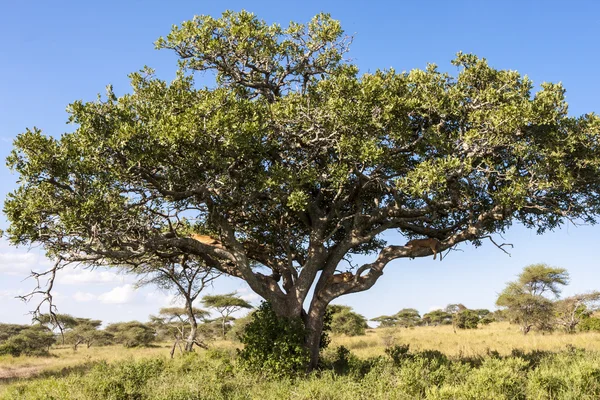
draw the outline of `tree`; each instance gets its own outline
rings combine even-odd
[[[554,305],[552,301],[543,295],[550,294],[557,298],[561,290],[559,285],[567,285],[569,276],[566,270],[561,268],[551,267],[545,264],[534,264],[525,267],[523,271],[515,282],[509,282],[496,301],[496,305],[505,308],[508,317],[511,321],[520,325],[523,334],[527,334],[534,325],[542,330],[549,329],[553,319]]]
[[[476,311],[474,310],[465,309],[458,312],[453,315],[453,323],[456,328],[461,329],[476,329],[479,323],[480,318]]]
[[[355,312],[353,312],[351,307],[342,305],[331,305],[327,308],[331,313],[331,324],[330,324],[332,333],[339,334],[343,334],[349,336],[355,336],[364,335],[367,327],[368,329],[367,321],[365,317]]]
[[[442,310],[435,310],[428,313],[424,314],[422,318],[423,322],[427,325],[435,325],[433,326],[442,325],[447,325],[452,324],[453,318],[452,314]]]
[[[395,315],[391,316],[385,315],[381,315],[383,316],[376,317],[371,319],[371,321],[374,321],[379,323],[379,327],[391,327],[395,326],[397,322],[397,318]]]
[[[398,325],[406,328],[416,326],[421,323],[421,318],[419,313],[416,309],[410,308],[404,308],[394,315],[396,318],[396,325]]]
[[[234,292],[234,293],[219,295],[207,295],[202,298],[202,302],[205,307],[214,309],[221,315],[222,327],[222,337],[225,339],[227,322],[231,320],[231,314],[232,314],[244,308],[248,309],[252,308],[252,305],[242,299]]]
[[[185,304],[183,309],[170,308],[164,309],[166,314],[162,315],[168,319],[183,321],[190,325],[190,330],[185,342],[184,351],[192,352],[194,344],[204,348],[206,346],[197,340],[198,330],[198,318],[206,318],[206,311],[195,308],[193,304],[205,287],[221,275],[218,270],[208,267],[206,261],[185,255],[166,257],[159,261],[143,263],[132,271],[141,277],[137,285],[145,285],[152,284],[164,290],[175,290],[178,297],[184,300]],[[175,347],[183,337],[177,336],[171,355],[173,355]],[[182,335],[184,330],[179,330]],[[185,313],[181,313],[184,309]]]
[[[392,69],[359,74],[359,68],[345,59],[351,38],[345,37],[340,23],[321,13],[307,24],[269,25],[247,12],[226,12],[218,19],[202,15],[173,28],[170,34],[156,42],[157,48],[173,50],[180,59],[180,69],[171,83],[158,79],[149,68],[130,75],[133,92],[118,97],[109,85],[106,97],[93,102],[76,101],[69,106],[69,121],[77,127],[57,140],[35,128],[17,136],[8,164],[18,175],[19,187],[7,196],[4,209],[10,224],[7,231],[12,244],[42,244],[56,265],[44,274],[52,277],[69,262],[129,268],[181,254],[196,258],[228,275],[245,280],[252,290],[271,303],[277,316],[303,319],[306,329],[305,346],[310,352],[310,368],[316,368],[326,306],[337,297],[371,289],[392,260],[433,255],[430,248],[414,248],[384,241],[383,233],[399,230],[407,239],[438,238],[438,253],[468,241],[478,246],[487,238],[503,250],[505,245],[492,239],[516,222],[542,233],[575,218],[594,223],[599,213],[600,118],[594,114],[570,118],[561,84],[543,83],[536,94],[532,81],[513,70],[497,70],[475,55],[459,53],[452,63],[459,68],[456,77],[440,71],[433,65],[401,74]],[[353,278],[339,283],[331,278],[341,262],[357,254],[373,256],[372,262],[352,266]],[[196,71],[213,72],[215,84],[199,88],[193,80]],[[213,239],[205,242],[190,238],[190,228]],[[34,290],[39,293],[48,301],[48,290]]]
[[[65,344],[65,340],[64,331],[72,329],[78,325],[78,319],[68,314],[50,313],[46,314],[42,314],[34,315],[34,321],[38,323],[43,326],[47,327],[50,331],[54,332],[58,331],[60,333],[61,339],[63,345]]]
[[[122,344],[126,347],[140,347],[149,346],[155,339],[155,332],[150,326],[136,321],[132,321],[130,322],[122,322],[110,324],[106,327],[106,331],[112,334],[116,343]]]
[[[191,352],[195,343],[198,347],[208,348],[205,344],[198,340],[197,335],[198,326],[196,321],[205,319],[211,314],[204,310],[193,307],[191,311],[192,317],[189,316],[190,312],[186,307],[170,307],[160,309],[158,317],[151,317],[158,325],[162,329],[167,329],[175,340],[171,352],[171,357],[173,357],[177,345],[182,341],[186,341],[185,351]],[[190,331],[186,337],[186,326],[190,326]]]
[[[75,322],[63,336],[63,341],[72,345],[74,350],[77,351],[79,345],[85,343],[88,349],[94,343],[105,343],[111,340],[113,336],[106,332],[97,330],[103,322],[99,320],[93,320],[85,318],[73,318]]]
[[[600,304],[600,292],[595,291],[589,293],[579,294],[556,301],[555,305],[556,323],[564,329],[568,333],[574,333],[578,325],[587,317],[599,308]]]

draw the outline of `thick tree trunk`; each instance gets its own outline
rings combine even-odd
[[[313,370],[318,366],[320,351],[321,338],[323,331],[324,319],[326,304],[322,308],[317,310],[313,309],[308,313],[305,323],[306,331],[305,345],[309,351],[310,357],[310,362],[308,368],[309,372]]]

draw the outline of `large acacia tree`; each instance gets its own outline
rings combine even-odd
[[[407,248],[401,243],[386,243],[381,234],[396,229],[409,239],[423,237],[438,238],[440,252],[466,241],[476,244],[516,222],[540,232],[558,227],[568,219],[595,222],[599,209],[600,118],[593,114],[570,118],[561,84],[544,83],[535,94],[531,80],[515,71],[493,69],[484,58],[459,53],[452,63],[459,68],[456,77],[439,71],[435,65],[400,73],[392,69],[363,73],[344,57],[350,43],[338,22],[321,13],[307,24],[269,25],[247,12],[227,12],[218,20],[204,15],[174,27],[156,46],[173,51],[180,58],[177,76],[171,83],[157,78],[149,68],[131,75],[132,92],[118,97],[109,85],[106,96],[92,102],[76,101],[68,107],[75,130],[57,139],[33,128],[18,136],[7,164],[19,174],[19,186],[6,200],[4,210],[10,222],[9,235],[14,244],[41,243],[57,261],[56,268],[69,262],[129,267],[180,255],[199,258],[209,266],[243,280],[281,316],[302,318],[307,329],[306,344],[316,365],[326,305],[339,296],[371,289],[391,260],[432,255],[430,248]],[[355,266],[353,279],[330,279],[339,264],[355,254],[372,255],[372,262]],[[215,79],[211,86],[201,87],[194,82],[195,71]],[[191,232],[211,235],[219,241],[210,244],[189,238]]]

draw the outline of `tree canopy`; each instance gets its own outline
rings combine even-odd
[[[209,267],[245,280],[254,291],[271,303],[277,315],[304,318],[313,367],[318,355],[318,342],[327,304],[339,296],[371,289],[391,260],[432,255],[430,248],[411,248],[383,240],[382,233],[396,230],[408,239],[427,237],[440,240],[439,252],[469,240],[476,245],[516,223],[544,232],[574,218],[595,223],[600,207],[600,118],[594,114],[569,117],[562,84],[542,83],[537,93],[531,80],[514,70],[495,69],[483,58],[460,52],[452,62],[459,70],[454,77],[433,65],[403,73],[392,69],[363,73],[344,57],[352,40],[328,14],[319,14],[306,24],[269,25],[249,12],[225,12],[220,19],[202,15],[181,24],[155,43],[157,48],[172,50],[179,58],[179,69],[173,82],[161,81],[149,67],[130,75],[132,92],[118,97],[109,84],[106,95],[93,102],[74,101],[68,108],[74,131],[55,138],[34,127],[19,135],[7,163],[19,175],[19,187],[8,195],[3,208],[10,222],[8,233],[13,244],[41,243],[57,263],[54,271],[70,262],[131,268],[185,256],[202,260]],[[341,261],[350,260],[353,254],[373,254],[373,261],[353,267],[353,279],[341,282],[330,279]],[[216,77],[212,86],[200,87],[194,82],[194,72],[209,71]],[[192,232],[214,238],[210,244],[191,238]]]
[[[546,296],[550,294],[557,298],[561,291],[560,285],[565,286],[570,278],[566,269],[549,266],[545,264],[534,264],[525,267],[518,277],[517,281],[509,282],[504,290],[500,294],[496,302],[498,306],[505,308],[507,315],[511,321],[520,325],[524,335],[534,326],[542,330],[551,328],[554,316],[554,303]]]

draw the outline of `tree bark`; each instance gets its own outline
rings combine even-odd
[[[318,365],[320,352],[321,338],[323,332],[325,312],[328,304],[323,300],[313,302],[309,311],[304,318],[305,327],[306,331],[305,344],[309,352],[310,360],[308,367],[308,372],[316,369]]]
[[[186,307],[188,314],[188,318],[190,325],[190,332],[186,341],[185,348],[185,352],[192,352],[195,341],[196,343],[196,338],[198,326],[193,310],[193,306],[191,301],[186,301]]]

